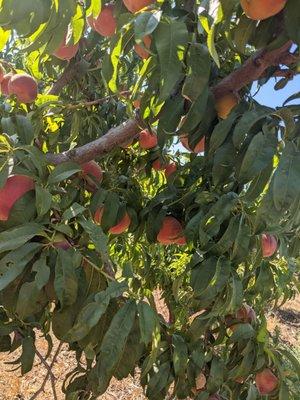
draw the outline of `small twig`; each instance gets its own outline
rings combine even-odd
[[[53,357],[53,359],[50,365],[43,361],[45,361],[42,355],[37,351],[36,352],[36,353],[41,360],[44,365],[47,364],[47,368],[47,373],[43,381],[41,386],[38,390],[33,396],[31,396],[29,400],[34,400],[42,393],[44,393],[45,387],[48,380],[50,378],[53,394],[54,398],[52,399],[57,400],[57,396],[55,386],[55,378],[52,369],[55,363],[60,351],[63,344],[64,343],[60,342]]]

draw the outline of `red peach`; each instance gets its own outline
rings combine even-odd
[[[144,46],[139,45],[141,44],[136,44],[134,45],[134,49],[138,56],[144,60],[148,58],[150,55],[149,51],[146,50],[150,48],[152,40],[150,36],[148,35],[147,35],[143,38],[143,42]]]
[[[146,130],[141,131],[139,135],[139,144],[142,149],[150,149],[156,147],[158,143],[158,140],[156,135],[150,132],[146,128]]]
[[[278,244],[275,236],[268,234],[262,234],[261,237],[261,241],[262,253],[263,257],[269,257],[273,255],[276,252]]]
[[[9,218],[10,212],[13,206],[17,200],[21,198],[24,194],[32,190],[34,190],[35,186],[34,180],[28,176],[22,175],[13,175],[8,178],[4,186],[5,187],[0,188],[0,221],[7,221]]]
[[[69,60],[73,58],[76,54],[77,53],[79,48],[79,44],[77,43],[73,45],[68,45],[66,44],[67,36],[67,34],[64,39],[58,48],[53,54],[53,55],[62,60]]]
[[[31,76],[27,74],[16,74],[11,77],[8,83],[8,91],[10,95],[12,94],[16,96],[19,101],[23,103],[30,103],[36,100],[38,92],[38,88],[36,80]]]
[[[186,240],[184,237],[183,232],[183,228],[180,222],[175,218],[171,216],[166,216],[163,221],[159,232],[157,236],[157,241],[162,244],[166,245],[171,244],[175,244],[182,245],[186,244]]]
[[[13,75],[13,73],[9,73],[4,75],[1,84],[1,93],[6,96],[10,95],[9,94],[8,86],[9,82]]]
[[[279,383],[278,379],[269,368],[265,368],[264,370],[256,374],[255,379],[256,385],[258,390],[261,395],[267,395],[271,393],[278,387],[278,383]]]
[[[155,2],[155,0],[123,0],[123,2],[125,6],[130,12],[135,13],[140,10],[146,7]]]
[[[100,13],[97,18],[94,19],[92,16],[88,17],[88,22],[92,29],[96,31],[101,35],[105,37],[109,37],[114,35],[116,30],[117,24],[116,17],[115,19],[114,12],[114,6],[112,5],[107,5],[103,7]]]
[[[114,234],[116,235],[121,234],[126,231],[129,227],[131,223],[131,219],[127,212],[125,212],[125,214],[117,224],[109,229],[109,233]],[[96,210],[94,217],[94,221],[100,225],[101,225],[101,223],[104,211],[104,207],[101,207]]]

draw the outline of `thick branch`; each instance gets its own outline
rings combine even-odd
[[[86,60],[83,59],[75,63],[70,63],[66,68],[62,74],[58,79],[52,86],[48,92],[48,94],[55,95],[59,95],[63,88],[73,81],[76,80],[84,75],[88,70],[89,64]]]
[[[46,156],[49,163],[56,165],[71,160],[75,162],[81,163],[89,161],[98,156],[102,156],[110,152],[121,144],[125,144],[129,142],[137,135],[140,130],[140,127],[136,119],[130,119],[120,125],[108,131],[105,135],[94,141],[77,148],[58,154],[47,154]]]
[[[287,65],[295,63],[297,59],[294,55],[289,52],[292,42],[290,41],[281,47],[271,51],[261,50],[251,57],[239,68],[234,71],[218,83],[212,90],[216,99],[220,98],[229,93],[237,92],[249,84],[263,76],[267,69],[272,66]],[[86,162],[91,160],[98,156],[102,156],[110,152],[116,147],[129,142],[136,136],[140,129],[138,122],[134,119],[130,119],[117,127],[112,129],[100,138],[92,142],[78,148],[59,154],[47,154],[48,163],[57,165],[70,160],[80,163]],[[58,94],[64,86],[77,76],[78,72],[74,65],[67,68],[57,82],[53,86],[49,93],[54,94]],[[95,105],[95,102],[90,103]]]
[[[286,44],[279,48],[268,52],[265,49],[261,50],[247,60],[241,67],[234,71],[226,77],[213,88],[213,92],[216,98],[220,98],[231,92],[237,92],[249,84],[259,79],[269,67],[276,65],[284,64],[287,65],[295,62],[296,58],[288,51],[293,43],[289,40]]]

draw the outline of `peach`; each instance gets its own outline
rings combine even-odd
[[[241,0],[240,2],[243,9],[245,13],[250,19],[257,20],[263,20],[275,15],[279,13],[285,6],[287,0]]]
[[[179,137],[181,144],[189,151],[196,153],[204,152],[205,144],[205,137],[204,137],[195,145],[194,149],[191,149],[190,145],[189,147],[188,136],[189,135],[184,135],[186,134],[182,135]]]
[[[141,104],[141,100],[139,99],[137,99],[132,102],[134,103],[132,103],[134,108],[136,109],[140,109]]]
[[[172,162],[173,163],[169,163],[165,168],[165,174],[166,178],[169,178],[175,171],[176,173],[177,167],[176,163]]]
[[[152,168],[156,170],[156,171],[160,171],[164,170],[165,166],[161,163],[160,159],[156,159],[152,164]]]
[[[256,321],[256,314],[252,307],[251,307],[247,304],[245,304],[237,311],[236,316],[237,319],[246,323],[252,323]]]
[[[20,102],[25,103],[30,103],[36,100],[38,92],[38,88],[36,80],[31,76],[27,74],[16,74],[11,77],[8,83],[8,91],[10,95],[15,95]]]
[[[109,229],[109,233],[114,234],[116,235],[121,234],[126,231],[129,227],[131,223],[131,219],[127,212],[125,212],[125,214],[118,223]],[[101,207],[96,210],[94,217],[94,221],[100,225],[101,225],[101,223],[104,211],[104,207]]]
[[[159,232],[157,236],[157,241],[162,244],[166,245],[171,244],[175,244],[182,245],[186,244],[186,240],[183,234],[183,228],[180,222],[175,218],[171,216],[166,216],[163,221]]]
[[[9,73],[4,75],[2,80],[1,83],[1,93],[6,96],[10,95],[9,94],[8,86],[9,82],[13,75],[12,73]]]
[[[59,233],[57,233],[54,238],[53,242],[53,246],[60,249],[65,250],[67,250],[72,247],[70,243],[65,237],[63,234]]]
[[[101,168],[97,162],[93,160],[92,160],[81,165],[83,175],[85,176],[89,175],[93,177],[96,181],[100,183],[102,181],[103,177],[103,172]]]
[[[256,385],[258,390],[261,395],[267,395],[271,393],[278,387],[278,383],[279,383],[278,379],[269,368],[265,368],[264,370],[256,374],[255,379]]]
[[[64,39],[58,48],[53,54],[53,55],[62,60],[69,60],[73,58],[77,53],[79,48],[79,44],[77,43],[73,45],[68,45],[66,44],[67,36],[67,34]]]
[[[134,47],[134,49],[138,56],[144,60],[148,58],[150,55],[149,51],[146,49],[150,49],[152,41],[151,36],[147,35],[143,38],[143,41],[144,47],[139,44],[135,44]]]
[[[139,144],[142,149],[150,149],[156,147],[158,143],[158,140],[156,135],[150,132],[146,128],[146,130],[141,131],[139,135]]]
[[[15,202],[19,199],[26,193],[32,190],[34,190],[35,186],[34,180],[28,176],[22,175],[13,175],[8,178],[4,186],[5,187],[0,188],[0,221],[7,221],[9,218],[10,212]]]
[[[222,97],[218,98],[215,103],[215,105],[219,118],[224,119],[226,119],[230,113],[233,108],[238,104],[238,96],[233,93],[228,93]]]
[[[261,237],[261,241],[262,253],[263,257],[269,257],[273,255],[276,252],[278,244],[275,236],[267,234],[262,234]]]
[[[123,2],[125,6],[130,12],[135,13],[140,10],[146,7],[155,2],[155,0],[123,0]]]
[[[117,23],[116,19],[114,15],[114,6],[112,5],[105,5],[107,6],[103,6],[101,11],[97,18],[94,19],[92,16],[88,18],[88,22],[92,29],[96,31],[101,35],[105,37],[109,37],[114,35],[116,31]]]
[[[207,382],[205,375],[202,373],[201,373],[197,376],[196,381],[196,390],[199,391],[205,388],[206,384],[206,380]]]

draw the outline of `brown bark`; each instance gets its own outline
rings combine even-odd
[[[121,144],[125,144],[135,137],[141,129],[136,119],[130,119],[120,125],[110,130],[104,135],[94,141],[77,148],[58,154],[51,154],[49,152],[46,156],[49,163],[56,165],[71,160],[75,162],[82,163],[89,161],[98,156],[102,156],[110,152]]]
[[[264,49],[259,51],[251,57],[239,68],[234,71],[217,84],[213,89],[214,96],[218,99],[229,93],[233,92],[236,93],[249,84],[259,79],[269,67],[282,64],[288,65],[295,62],[296,58],[289,52],[289,50],[293,42],[289,41],[281,47],[277,49],[268,52]]]
[[[251,57],[241,66],[219,82],[212,90],[216,99],[220,98],[229,93],[236,93],[244,87],[257,80],[264,75],[267,69],[272,66],[287,65],[295,63],[297,59],[294,55],[288,52],[293,42],[289,41],[280,48],[270,51],[263,49],[259,51]],[[136,136],[140,129],[140,125],[136,119],[130,119],[115,128],[114,128],[100,138],[81,147],[59,154],[47,154],[47,159],[50,164],[58,164],[72,160],[79,163],[87,162],[98,156],[102,156],[108,153],[120,145],[128,142]],[[74,68],[67,69],[50,91],[53,94],[58,94],[64,86],[68,84],[74,77]]]

